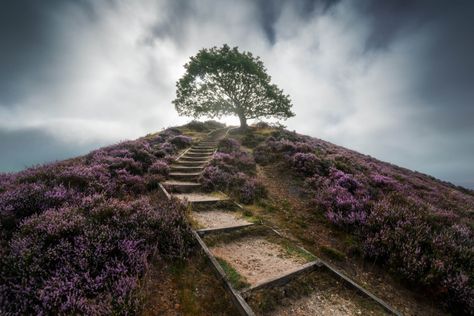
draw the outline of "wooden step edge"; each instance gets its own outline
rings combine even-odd
[[[282,275],[262,281],[250,287],[243,289],[241,292],[244,298],[249,296],[251,292],[259,289],[272,287],[284,285],[294,279],[295,277],[305,273],[311,272],[317,268],[323,267],[323,263],[319,260],[314,260],[303,265],[299,267],[289,271]]]
[[[226,289],[230,295],[232,302],[242,316],[255,316],[255,314],[251,308],[243,298],[239,292],[232,286],[225,272],[216,259],[212,254],[207,246],[196,231],[192,231],[194,236],[201,248],[204,253],[208,259],[210,264],[218,278],[223,284]]]
[[[213,228],[209,228],[199,229],[195,231],[201,236],[207,235],[210,234],[220,233],[229,232],[242,229],[245,228],[256,225],[255,223],[248,223],[250,224],[246,224],[231,226]]]

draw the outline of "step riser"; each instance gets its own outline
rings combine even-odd
[[[203,157],[211,157],[212,155],[212,153],[197,153],[189,152],[189,151],[183,156]]]
[[[198,172],[205,168],[205,165],[203,164],[187,165],[183,165],[178,162],[176,162],[171,166],[171,170],[175,170],[173,171],[178,172],[181,170],[193,170],[197,172]]]
[[[195,167],[179,168],[171,167],[171,172],[189,173],[203,172],[203,168],[201,167]]]
[[[184,158],[185,160],[202,161],[210,161],[212,157],[213,156],[204,156],[206,157],[200,156],[190,156],[186,155],[180,158]]]
[[[193,193],[198,192],[201,190],[201,186],[195,186],[177,185],[165,185],[166,190],[170,193]]]
[[[216,149],[210,148],[198,148],[192,147],[191,146],[190,151],[206,152],[212,152]]]
[[[213,156],[204,156],[206,157],[200,156],[190,156],[186,155],[180,158],[188,161],[190,160],[193,161],[210,161],[212,157]]]
[[[205,155],[211,155],[215,152],[213,151],[202,151],[190,150],[186,153],[196,154]]]
[[[209,148],[215,148],[218,146],[215,144],[205,144],[199,143],[201,144],[197,144],[192,147],[196,147]]]
[[[200,176],[192,175],[172,175],[171,174],[170,179],[174,180],[187,181],[196,181],[199,177]]]
[[[192,157],[184,156],[180,158],[179,161],[188,161],[192,162],[207,163],[211,160],[209,159],[204,159],[200,157]]]
[[[202,162],[198,161],[185,161],[179,160],[175,162],[178,165],[182,166],[186,166],[195,167],[193,166],[199,167],[197,166],[204,168],[206,167],[207,161]]]

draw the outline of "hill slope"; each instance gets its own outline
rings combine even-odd
[[[233,134],[253,155],[260,168],[256,178],[269,190],[269,198],[254,204],[255,211],[268,221],[287,228],[292,234],[306,241],[306,245],[324,257],[330,258],[359,280],[367,269],[363,266],[368,262],[376,263],[382,270],[389,271],[408,288],[439,298],[441,303],[431,303],[447,306],[459,313],[471,313],[474,309],[474,242],[473,235],[474,195],[473,191],[458,187],[423,174],[402,168],[318,139],[258,123],[250,132]],[[384,284],[379,284],[380,290],[369,277],[362,282],[373,283],[374,290],[389,301],[394,301],[382,293]],[[353,264],[358,260],[362,261],[358,267]],[[399,309],[403,311],[403,305],[400,301]],[[401,283],[384,280],[389,283]]]
[[[229,299],[206,269],[195,269],[203,265],[202,258],[197,255],[185,209],[177,200],[166,201],[156,194],[158,183],[164,181],[170,172],[170,164],[183,148],[204,137],[208,131],[222,126],[217,123],[194,123],[94,151],[83,157],[32,168],[18,173],[0,175],[0,313],[24,314],[51,313],[109,314],[140,313],[151,315],[167,312],[173,314],[205,314],[211,309],[216,314],[233,314],[232,310],[222,302]],[[199,177],[202,187],[209,191],[222,190],[246,205],[247,217],[282,228],[289,237],[301,242],[310,250],[329,261],[407,315],[430,315],[443,314],[439,307],[449,307],[456,313],[470,314],[474,309],[473,271],[474,261],[473,220],[474,192],[392,165],[324,141],[263,124],[258,124],[245,133],[235,131],[219,143],[219,150]]]
[[[139,298],[136,294],[140,279],[146,271],[151,257],[173,260],[185,257],[193,247],[193,240],[184,213],[184,207],[178,201],[168,201],[155,197],[154,193],[160,181],[164,180],[169,171],[169,164],[180,150],[190,145],[193,139],[182,134],[179,130],[171,128],[160,133],[96,150],[82,157],[35,167],[16,173],[0,175],[0,314],[81,314],[96,315],[134,313],[140,310]],[[217,125],[202,126],[203,131],[192,134],[197,137]]]

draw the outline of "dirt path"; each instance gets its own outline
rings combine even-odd
[[[204,228],[211,228],[230,227],[250,224],[250,222],[242,218],[238,213],[230,211],[212,210],[210,211],[206,211],[192,212],[191,216],[198,224]]]
[[[215,269],[221,274],[221,278],[245,297],[246,301],[240,304],[252,303],[258,314],[269,314],[260,307],[271,302],[271,315],[383,315],[380,305],[365,296],[361,297],[360,293],[356,289],[343,286],[334,272],[327,272],[333,276],[323,282],[324,275],[320,267],[324,266],[325,271],[331,271],[317,258],[295,245],[292,241],[281,236],[273,230],[261,224],[253,224],[249,227],[250,222],[242,218],[243,209],[235,206],[227,196],[203,192],[197,180],[205,165],[199,165],[191,168],[187,167],[196,160],[201,161],[213,157],[209,152],[201,153],[201,148],[217,147],[218,138],[206,139],[202,144],[195,145],[176,160],[169,179],[166,184],[167,196],[171,195],[188,202],[191,207],[190,220],[197,225],[195,229],[199,240],[209,248],[208,256],[220,259],[211,261],[221,266]],[[287,208],[285,215],[288,222],[298,219],[304,211],[300,202],[293,198],[292,203],[280,199],[282,207]],[[287,290],[279,288],[282,280],[289,286]],[[274,194],[275,184],[267,184]],[[311,260],[310,268],[302,269]],[[277,195],[285,197],[284,190]],[[293,295],[303,291],[305,295]],[[228,208],[221,207],[228,204]]]
[[[244,238],[210,248],[214,256],[221,258],[230,263],[247,281],[251,286],[261,282],[275,277],[280,276],[301,266],[307,262],[304,258],[296,256],[289,255],[282,246],[267,240],[263,237],[252,237],[248,238]]]

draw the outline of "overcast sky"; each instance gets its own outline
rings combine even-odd
[[[474,5],[474,1],[326,1],[292,0],[230,1],[198,0],[194,1],[162,0],[121,1],[109,0],[11,0],[0,3],[0,171],[18,170],[33,164],[62,159],[85,153],[98,146],[132,138],[189,120],[178,117],[171,102],[175,94],[175,82],[184,73],[183,64],[201,48],[228,44],[260,55],[273,79],[292,99],[296,116],[285,123],[288,127],[414,170],[418,170],[461,185],[474,188]]]

